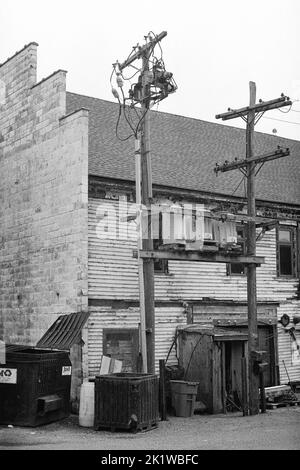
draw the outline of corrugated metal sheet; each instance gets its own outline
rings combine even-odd
[[[60,315],[57,319],[46,332],[43,336],[38,342],[36,346],[40,348],[48,348],[53,349],[68,350],[80,339],[81,331],[88,318],[89,314],[88,312],[84,313],[75,313],[67,315]]]

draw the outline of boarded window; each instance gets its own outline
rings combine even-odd
[[[112,358],[122,361],[122,372],[136,372],[137,370],[138,352],[139,354],[138,345],[138,329],[128,329],[103,329],[103,354]]]

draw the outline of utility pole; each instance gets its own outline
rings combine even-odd
[[[147,234],[143,230],[143,215],[140,210],[140,222],[142,225],[140,232],[138,251],[143,250],[153,250],[153,244],[151,228],[152,179],[150,147],[150,121],[151,85],[160,85],[164,93],[161,98],[162,99],[167,96],[166,88],[170,81],[172,74],[165,75],[161,75],[157,78],[153,72],[149,74],[149,62],[150,56],[156,44],[162,40],[168,33],[164,31],[153,38],[145,37],[146,43],[142,46],[124,62],[117,65],[121,74],[124,68],[132,64],[136,59],[142,59],[141,80],[141,96],[135,100],[141,104],[141,113],[142,117],[140,133],[140,141],[137,146],[136,155],[136,203],[147,209]],[[154,281],[154,259],[145,259],[138,256],[140,296],[141,322],[141,345],[143,361],[143,372],[155,373],[155,312]]]
[[[150,115],[149,111],[150,97],[150,89],[148,81],[149,63],[149,47],[144,50],[142,58],[142,112],[144,116],[141,128],[141,200],[142,204],[147,210],[147,232],[142,239],[142,249],[148,250],[153,250],[153,242],[151,232],[151,213],[152,191],[152,177],[151,166],[150,143]],[[143,261],[143,274],[144,290],[145,312],[146,343],[147,353],[147,367],[149,373],[155,373],[155,323],[154,264],[154,260],[148,259]]]
[[[249,264],[247,270],[247,293],[248,315],[248,347],[250,352],[249,357],[249,406],[250,414],[258,414],[259,410],[259,377],[253,371],[253,358],[251,352],[258,350],[257,312],[256,272],[256,268],[255,264]],[[246,159],[248,160],[247,167],[247,215],[251,217],[256,217],[255,188],[255,164],[251,159],[253,156],[253,144],[254,130],[255,110],[250,110],[247,116],[246,135]],[[248,221],[247,248],[247,256],[256,256],[256,225],[254,221]],[[249,108],[255,106],[256,96],[256,86],[254,82],[250,82],[250,95]]]
[[[256,225],[255,220],[256,214],[255,191],[255,176],[265,162],[274,159],[289,155],[289,150],[278,149],[263,156],[253,157],[253,148],[254,126],[263,113],[268,110],[278,108],[292,104],[288,97],[281,95],[280,98],[266,102],[261,101],[256,105],[256,86],[254,82],[249,82],[250,96],[249,106],[236,110],[230,110],[226,113],[215,116],[218,119],[226,120],[238,117],[242,117],[246,123],[246,160],[238,161],[222,165],[216,165],[215,172],[221,171],[223,172],[238,169],[247,177],[247,214],[249,218],[247,228],[247,256],[252,257],[256,255]],[[248,315],[248,353],[249,411],[250,415],[254,415],[259,413],[259,376],[255,369],[255,365],[259,358],[258,343],[257,310],[256,275],[256,264],[250,263],[247,267],[247,293]],[[256,166],[258,163],[261,165],[256,173]]]

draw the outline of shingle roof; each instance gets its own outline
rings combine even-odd
[[[153,183],[164,186],[231,195],[241,179],[241,174],[238,170],[216,175],[213,170],[216,162],[230,161],[236,158],[245,158],[245,130],[237,128],[162,112],[151,111],[151,148]],[[135,181],[134,149],[133,138],[123,142],[117,139],[115,129],[118,116],[118,104],[107,101],[67,92],[67,113],[83,107],[89,109],[89,174],[104,177]],[[267,134],[255,132],[254,145],[255,154],[262,154],[276,149],[277,145],[290,148],[290,156],[266,163],[256,178],[256,194],[258,199],[269,201],[296,204],[300,204],[300,141],[287,139]],[[128,133],[127,126],[120,125],[119,133],[125,137]],[[234,195],[241,196],[245,195],[242,185]]]

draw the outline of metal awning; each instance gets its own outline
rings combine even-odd
[[[36,347],[41,348],[55,349],[64,350],[69,350],[81,337],[81,331],[89,316],[89,312],[82,313],[77,313],[67,314],[59,316],[55,322],[51,326],[37,343]]]

